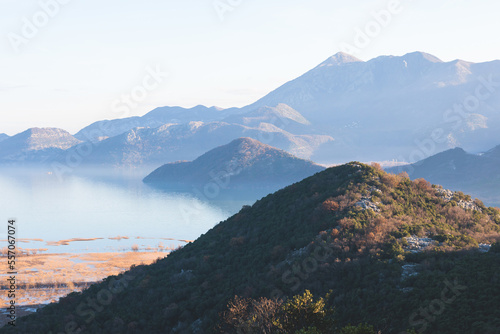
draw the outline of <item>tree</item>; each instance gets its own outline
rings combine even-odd
[[[275,325],[276,317],[282,305],[282,301],[278,300],[273,300],[263,297],[258,300],[236,296],[228,304],[228,308],[222,315],[222,323],[219,329],[220,329],[222,333],[265,333],[275,333],[276,326]]]
[[[278,300],[272,300],[264,297],[257,300],[237,296],[228,303],[228,308],[222,315],[222,322],[219,329],[224,333],[278,333],[319,334],[334,333],[333,310],[326,307],[326,300],[329,296],[315,300],[311,292],[306,290],[304,294],[295,296],[291,299],[285,302]]]
[[[334,326],[333,315],[333,309],[326,308],[326,299],[330,298],[328,293],[325,298],[319,298],[318,300],[314,300],[312,293],[308,290],[306,290],[303,295],[296,295],[285,303],[282,308],[278,322],[278,327],[286,333],[295,333],[301,331],[304,333],[313,333],[318,330],[321,333],[333,333]]]

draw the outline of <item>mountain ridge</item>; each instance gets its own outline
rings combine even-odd
[[[318,65],[317,68],[327,66],[338,66],[347,64],[355,62],[363,62],[363,61],[351,55],[344,52],[339,52],[334,55],[330,57]]]
[[[222,113],[224,109],[213,107],[207,107],[199,105],[191,108],[185,108],[176,106],[172,107],[158,107],[141,116],[135,116],[111,120],[97,121],[85,127],[76,133],[75,137],[81,140],[95,142],[100,141],[100,137],[112,137],[123,133],[137,127],[148,127],[155,128],[168,123],[176,123],[190,121],[194,120],[199,121],[212,121],[221,120],[225,115]]]
[[[432,182],[454,190],[462,190],[472,194],[481,199],[490,205],[500,206],[500,195],[498,195],[498,190],[500,186],[500,173],[498,169],[498,164],[500,161],[500,144],[482,154],[471,154],[459,147],[438,153],[425,159],[419,161],[413,164],[390,168],[386,171],[393,173],[407,172],[412,179],[423,178]]]
[[[118,136],[133,129],[144,127],[154,129],[166,124],[186,124],[191,121],[208,122],[227,122],[236,126],[248,127],[265,135],[280,132],[276,128],[282,129],[281,135],[290,138],[300,136],[304,142],[317,141],[322,145],[304,145],[303,153],[298,151],[301,144],[293,144],[294,151],[280,144],[270,143],[291,153],[326,164],[336,164],[348,161],[388,161],[393,159],[415,162],[413,152],[421,150],[419,143],[432,141],[432,154],[458,146],[473,152],[484,151],[500,141],[496,128],[500,128],[500,115],[496,112],[500,103],[500,61],[475,63],[458,60],[444,62],[429,54],[421,52],[413,52],[400,56],[380,56],[364,62],[342,52],[332,56],[297,78],[287,82],[255,102],[242,108],[222,108],[198,106],[188,109],[177,107],[156,108],[143,116],[93,123],[75,134],[77,138],[95,143]],[[132,152],[129,147],[119,154],[130,156],[135,154],[139,158],[124,161],[141,161],[147,152]],[[198,155],[190,156],[169,156],[166,161],[193,159]],[[239,133],[232,135],[226,134],[226,141],[247,135],[240,129]],[[111,158],[111,164],[120,164],[121,158]],[[201,141],[215,141],[208,135]],[[223,143],[218,141],[213,147],[205,147],[207,150]],[[227,131],[234,131],[234,127],[227,127]],[[439,138],[434,138],[435,133],[440,133]],[[102,157],[93,160],[99,161]]]
[[[500,92],[497,88],[500,84],[500,60],[480,63],[475,63],[457,59],[445,62],[428,53],[417,51],[400,56],[379,56],[364,62],[343,52],[335,54],[302,75],[282,85],[253,103],[241,108],[232,108],[210,112],[205,106],[205,116],[198,116],[199,120],[208,115],[216,115],[211,121],[234,119],[244,122],[245,116],[267,106],[275,107],[283,104],[294,110],[309,123],[306,127],[290,123],[288,131],[298,134],[328,135],[336,139],[314,152],[313,159],[325,163],[340,163],[352,160],[368,161],[402,159],[409,160],[406,155],[415,149],[415,141],[425,141],[436,127],[443,130],[443,139],[435,143],[437,152],[456,146],[461,146],[470,151],[482,151],[499,141],[498,135],[492,130],[500,126],[500,116],[493,112],[500,103]],[[479,90],[490,92],[487,98],[479,99],[479,104],[472,109],[464,104]],[[191,111],[178,109],[176,113],[189,115]],[[455,104],[466,111],[456,111]],[[278,121],[278,127],[283,128],[283,123]]]
[[[233,123],[192,121],[188,123],[174,124],[165,124],[156,128],[135,128],[114,137],[108,138],[94,144],[92,154],[84,158],[84,165],[131,166],[144,165],[159,166],[169,162],[181,160],[191,160],[215,147],[226,144],[235,138],[244,137],[251,137],[265,142],[303,158],[308,158],[316,148],[324,143],[335,139],[328,136],[314,135],[296,135],[283,130],[272,124],[263,122],[256,127],[247,126]],[[70,155],[73,149],[69,149]]]
[[[500,61],[477,63],[458,61],[444,62],[427,53],[415,52],[401,56],[380,56],[367,61],[350,62],[339,66],[318,66],[296,78],[285,83],[257,101],[243,108],[245,110],[254,109],[264,105],[287,104],[308,119],[317,130],[334,136],[336,140],[315,153],[314,160],[325,162],[329,155],[338,157],[338,162],[353,160],[372,161],[400,159],[415,149],[415,140],[421,141],[427,139],[435,128],[442,129],[444,139],[434,144],[439,152],[458,145],[472,151],[480,151],[490,147],[500,139],[493,129],[500,127],[500,116],[493,111],[500,105]],[[472,98],[479,100],[473,109],[464,104]],[[474,95],[479,90],[489,92],[482,99]],[[454,105],[459,105],[465,111],[458,115]],[[391,150],[386,149],[390,142]],[[459,117],[462,122],[455,121]]]

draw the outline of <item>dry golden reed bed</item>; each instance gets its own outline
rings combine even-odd
[[[115,275],[129,269],[131,265],[150,264],[159,258],[165,257],[169,253],[163,252],[126,252],[124,253],[98,253],[76,254],[44,254],[19,256],[16,261],[17,277],[16,305],[28,305],[45,304],[56,301],[61,297],[73,291],[81,291],[85,286],[80,283],[90,283],[99,281],[108,276]],[[2,290],[0,298],[2,304],[7,305],[8,298],[6,290]],[[6,271],[0,272],[5,275]]]

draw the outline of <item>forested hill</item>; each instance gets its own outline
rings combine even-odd
[[[360,163],[351,163],[326,170],[265,197],[216,226],[194,242],[149,266],[139,266],[118,277],[109,278],[80,293],[74,293],[19,321],[15,331],[4,329],[1,333],[77,333],[132,333],[212,333],[223,327],[227,333],[236,333],[237,329],[222,325],[220,315],[235,295],[247,298],[284,298],[301,294],[307,289],[315,296],[324,296],[330,291],[326,303],[335,310],[332,331],[350,324],[368,323],[383,333],[399,333],[408,330],[424,333],[497,333],[500,326],[500,258],[498,243],[500,236],[500,209],[489,208],[461,193],[452,193],[421,180],[412,181],[405,175],[393,175]],[[258,327],[252,332],[263,333]]]
[[[157,186],[170,188],[181,187],[192,189],[193,185],[205,185],[211,182],[217,182],[222,184],[224,188],[246,190],[257,188],[271,189],[267,193],[272,189],[277,190],[285,186],[303,179],[325,169],[325,168],[310,161],[298,158],[284,151],[262,143],[252,138],[240,138],[209,151],[191,162],[184,162],[172,163],[161,166],[146,177],[143,182]]]

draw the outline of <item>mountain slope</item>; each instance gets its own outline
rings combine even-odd
[[[255,139],[247,138],[239,138],[226,145],[218,147],[204,154],[191,162],[170,163],[158,168],[145,178],[143,182],[158,186],[174,188],[183,187],[188,189],[195,185],[204,185],[214,182],[220,183],[224,189],[270,188],[276,190],[286,185],[294,183],[323,170],[325,168],[308,161],[300,159],[286,152],[261,143]]]
[[[228,115],[222,109],[215,107],[198,106],[188,109],[180,107],[160,107],[153,110],[141,117],[130,117],[119,119],[99,121],[95,122],[79,131],[75,137],[83,141],[97,142],[103,139],[116,136],[138,127],[143,127],[156,128],[168,123],[187,123],[193,121],[209,122],[218,121]]]
[[[500,115],[497,111],[500,107],[500,61],[481,63],[471,63],[460,60],[444,62],[433,56],[422,52],[415,52],[400,56],[382,56],[365,62],[345,54],[337,54],[301,76],[283,85],[254,103],[242,109],[243,112],[284,102],[308,119],[319,132],[334,136],[337,140],[322,148],[314,157],[315,161],[327,161],[328,157],[335,156],[338,162],[353,160],[374,161],[398,159],[411,160],[406,154],[415,150],[415,146],[436,136],[435,130],[439,128],[439,137],[434,140],[434,153],[459,145],[470,151],[481,151],[499,142]]]
[[[154,129],[148,128],[136,128],[119,135],[94,144],[92,153],[85,158],[84,164],[124,166],[152,165],[156,167],[167,162],[183,160],[191,160],[215,147],[223,145],[239,137],[249,137],[266,142],[271,145],[287,151],[300,157],[308,158],[317,147],[334,139],[328,136],[312,135],[294,135],[268,123],[260,123],[258,127],[249,127],[237,124],[231,124],[224,122],[190,122],[185,124],[166,124]]]
[[[500,173],[499,165],[500,161],[500,145],[483,154],[477,155],[466,153],[463,149],[459,148],[452,149],[435,155],[410,165],[391,168],[387,169],[388,172],[394,173],[407,172],[412,179],[423,178],[432,182],[454,190],[462,190],[480,198],[488,204],[493,205],[500,206]]]
[[[63,151],[80,143],[81,142],[64,130],[55,128],[32,128],[4,140],[0,142],[0,162],[21,162],[32,161],[36,163],[53,157]]]
[[[272,124],[282,129],[295,134],[302,134],[311,133],[312,130],[310,126],[312,124],[298,112],[287,105],[281,103],[273,107],[265,106],[242,114],[240,113],[234,114],[225,118],[224,121],[230,123],[242,124],[243,126],[257,127],[262,123],[267,123]]]
[[[8,138],[10,137],[6,134],[2,133],[0,133],[0,141],[2,141]]]
[[[499,270],[500,256],[497,245],[492,246],[489,252],[478,251],[478,243],[492,243],[500,239],[500,211],[469,200],[459,193],[450,194],[423,181],[413,182],[403,176],[391,175],[362,164],[351,163],[326,170],[268,196],[216,226],[194,242],[152,265],[133,268],[128,272],[115,278],[109,278],[81,293],[73,293],[59,302],[45,307],[35,314],[19,320],[15,330],[1,329],[2,333],[35,333],[59,332],[81,329],[80,333],[211,333],[227,303],[236,294],[245,297],[282,297],[295,295],[308,288],[316,295],[324,295],[330,289],[333,297],[328,301],[335,308],[339,325],[369,322],[384,333],[399,333],[410,328],[435,333],[495,333],[499,326],[498,307],[500,300]],[[489,246],[484,245],[479,249],[488,251]]]

